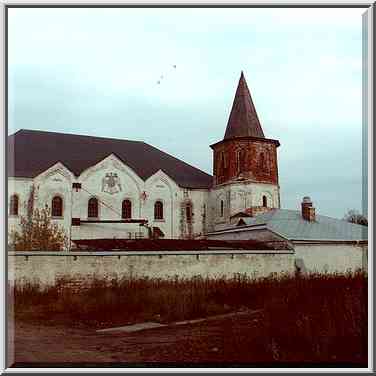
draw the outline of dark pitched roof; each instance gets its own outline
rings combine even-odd
[[[29,130],[21,130],[12,135],[8,136],[8,176],[33,178],[58,162],[62,163],[77,176],[89,167],[94,165],[113,153],[145,180],[160,169],[168,175],[180,186],[190,188],[210,188],[212,181],[212,176],[144,142],[59,133]]]
[[[225,134],[224,139],[229,139],[237,137],[252,137],[263,138],[265,137],[254,106],[243,72],[241,74],[232,107]]]

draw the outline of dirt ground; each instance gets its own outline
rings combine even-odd
[[[60,363],[125,363],[132,365],[166,363],[201,363],[234,362],[239,361],[236,355],[228,353],[226,343],[229,332],[236,337],[241,338],[245,329],[249,336],[250,328],[257,326],[261,319],[260,313],[256,313],[186,325],[158,328],[132,333],[117,332],[113,333],[97,333],[94,329],[44,325],[35,325],[25,322],[15,322],[15,360],[16,366],[44,363],[45,364]],[[248,361],[252,361],[251,355]]]
[[[97,333],[95,329],[42,324],[35,324],[18,320],[15,324],[14,354],[16,359],[13,367],[136,367],[144,366],[199,367],[313,367],[348,367],[363,366],[358,364],[339,364],[335,362],[326,364],[310,363],[305,354],[296,354],[298,360],[293,362],[283,362],[274,346],[272,341],[268,341],[263,325],[263,311],[229,316],[193,324],[155,328],[133,333],[118,332],[112,333]]]

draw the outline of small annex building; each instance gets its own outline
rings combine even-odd
[[[277,248],[279,244],[288,245],[295,251],[295,266],[297,270],[313,272],[344,272],[348,270],[367,269],[368,227],[333,218],[327,216],[317,215],[309,197],[304,197],[301,211],[282,209],[272,209],[252,217],[248,214],[236,215],[231,225],[207,234],[207,238],[215,240],[240,241],[259,240]]]

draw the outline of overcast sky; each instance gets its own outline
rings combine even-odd
[[[278,150],[282,208],[298,209],[303,196],[310,195],[318,213],[341,218],[348,209],[361,209],[362,159],[362,15],[366,9],[128,9],[21,9],[9,8],[9,135],[20,129],[34,129],[145,141],[207,172],[212,174],[212,153],[209,145],[223,138],[240,73],[243,69],[266,137],[280,140],[281,145]]]

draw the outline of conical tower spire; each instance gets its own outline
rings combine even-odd
[[[261,125],[258,118],[257,113],[250,94],[244,75],[242,70],[232,107],[225,134],[224,139],[229,139],[239,137],[252,137],[265,138]]]

